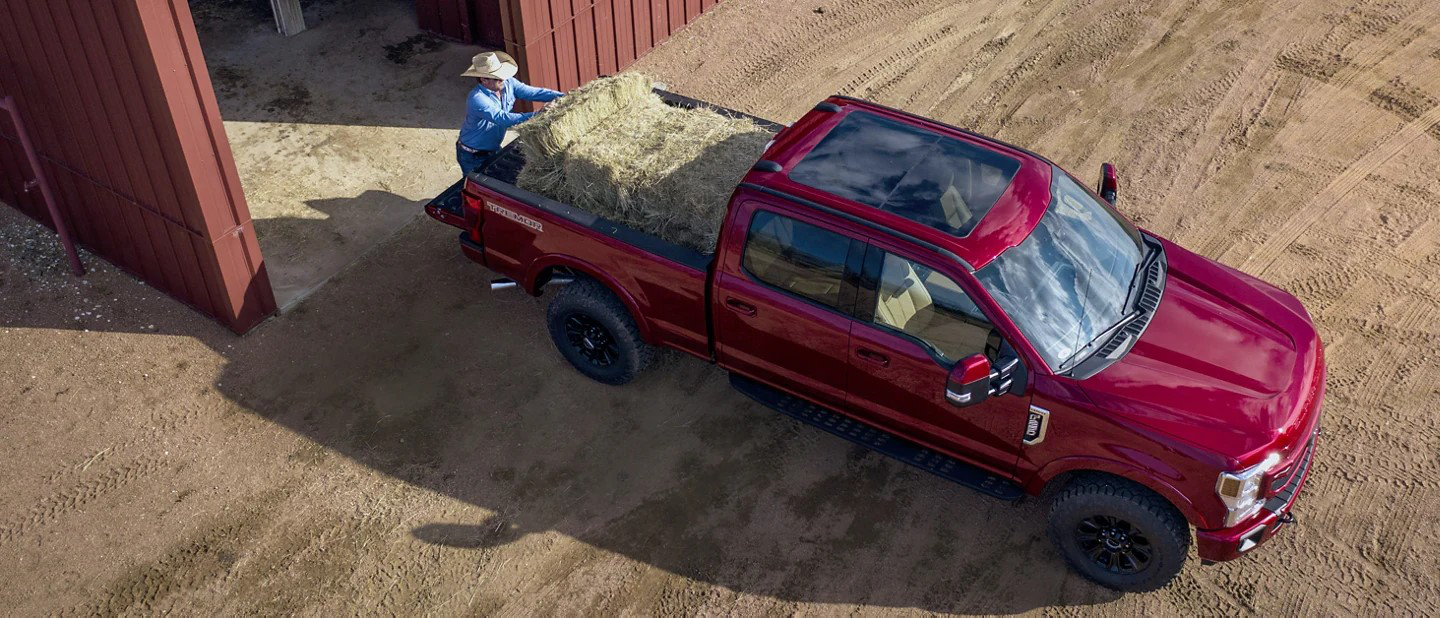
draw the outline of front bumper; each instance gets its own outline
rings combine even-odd
[[[1317,436],[1312,434],[1301,461],[1282,488],[1267,500],[1259,515],[1235,527],[1216,530],[1196,530],[1197,552],[1201,559],[1210,562],[1219,562],[1233,560],[1249,552],[1270,539],[1286,525],[1295,521],[1289,512],[1308,477],[1313,459]]]

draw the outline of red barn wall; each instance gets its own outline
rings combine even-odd
[[[465,43],[477,43],[494,47],[502,47],[504,43],[499,4],[504,0],[415,0],[417,20],[421,28],[437,35]]]
[[[58,202],[79,244],[155,287],[242,333],[276,311],[275,302],[186,0],[5,0],[0,3],[0,96],[14,96]],[[0,113],[0,200],[53,227],[38,192],[22,191],[30,174],[13,127],[4,113]]]
[[[521,69],[520,78],[530,84],[567,91],[598,76],[619,72],[721,0],[416,0],[417,14],[422,28],[463,42],[479,42],[503,48],[517,59]],[[500,42],[493,32],[498,24]]]

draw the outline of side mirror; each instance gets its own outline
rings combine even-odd
[[[1101,178],[1098,187],[1097,193],[1113,206],[1118,198],[1118,173],[1114,165],[1108,162],[1101,165]]]
[[[965,358],[955,364],[949,373],[945,395],[947,400],[953,405],[960,407],[975,405],[987,399],[990,395],[991,363],[983,354],[976,354]]]

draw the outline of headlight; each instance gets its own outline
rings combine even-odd
[[[1226,504],[1228,511],[1225,522],[1226,527],[1233,526],[1256,513],[1264,505],[1259,499],[1262,476],[1280,461],[1280,454],[1271,452],[1262,462],[1243,471],[1233,473],[1222,472],[1217,480],[1216,491],[1222,501]]]

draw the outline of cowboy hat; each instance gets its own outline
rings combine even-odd
[[[462,74],[462,77],[473,77],[499,79],[504,80],[513,77],[518,72],[518,66],[511,56],[502,52],[483,52],[474,56],[472,60],[472,66]]]

